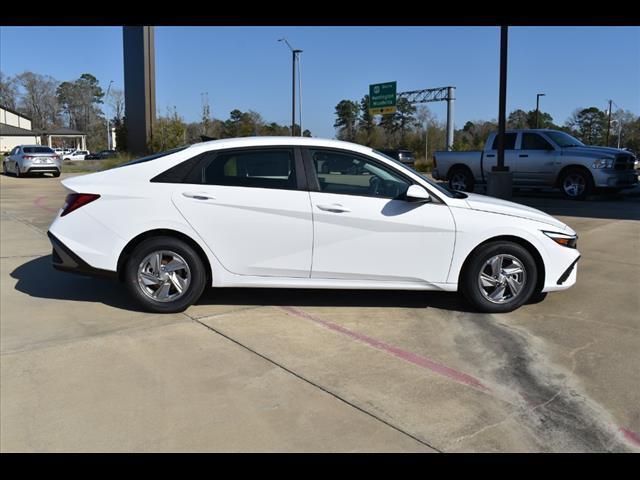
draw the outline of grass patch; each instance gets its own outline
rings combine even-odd
[[[62,172],[69,173],[92,173],[107,170],[113,168],[136,158],[124,152],[116,157],[103,160],[88,160],[80,161],[64,162],[62,166]]]

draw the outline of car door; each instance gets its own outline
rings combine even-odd
[[[172,194],[173,203],[188,222],[198,233],[226,270],[236,274],[308,278],[310,274],[312,254],[313,229],[310,203],[300,155],[297,149],[287,147],[225,150],[204,155],[191,182],[179,185]]]
[[[552,184],[555,177],[557,154],[554,148],[549,141],[539,134],[534,132],[522,132],[519,151],[517,151],[518,157],[516,175],[522,184],[533,185],[537,185]]]
[[[516,172],[517,157],[515,147],[516,149],[516,141],[518,136],[518,132],[507,132],[505,135],[505,147],[504,160],[505,166],[509,167],[509,171]],[[483,169],[485,174],[485,178],[490,174],[492,167],[497,166],[498,139],[498,135],[495,135],[490,151],[485,150],[483,165]]]
[[[318,148],[305,150],[305,164],[309,177],[310,196],[313,214],[314,238],[311,278],[323,278],[363,280],[445,282],[452,258],[455,236],[455,226],[449,207],[435,199],[429,203],[411,203],[403,200],[404,193],[413,182],[394,168],[376,159],[346,151]]]

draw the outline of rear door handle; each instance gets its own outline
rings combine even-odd
[[[495,154],[487,154],[486,156],[491,158],[495,157]]]
[[[518,156],[522,158],[524,157],[528,157],[528,154],[521,154]]]
[[[215,197],[209,195],[205,193],[184,192],[181,194],[185,197],[194,199],[199,200],[215,200]]]
[[[339,204],[333,204],[331,205],[317,205],[317,208],[321,210],[330,212],[335,213],[343,213],[350,212],[350,210],[346,208]]]

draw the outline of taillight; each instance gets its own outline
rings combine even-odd
[[[73,193],[67,195],[61,216],[64,216],[81,207],[99,198],[101,196],[97,194]]]
[[[29,155],[23,155],[23,159],[31,159],[36,157]]]

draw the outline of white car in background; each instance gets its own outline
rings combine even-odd
[[[70,152],[63,155],[63,160],[68,161],[84,161],[86,156],[90,154],[90,152],[86,150],[74,150]]]
[[[153,312],[179,312],[198,300],[205,287],[251,287],[381,289],[460,291],[480,312],[508,312],[549,291],[564,290],[575,283],[579,253],[576,248],[577,235],[570,227],[541,211],[491,197],[449,191],[401,163],[367,147],[339,141],[296,137],[254,137],[211,141],[142,158],[106,171],[66,179],[61,183],[72,192],[47,232],[53,245],[53,265],[58,269],[89,275],[104,275],[122,279],[135,300]]]

